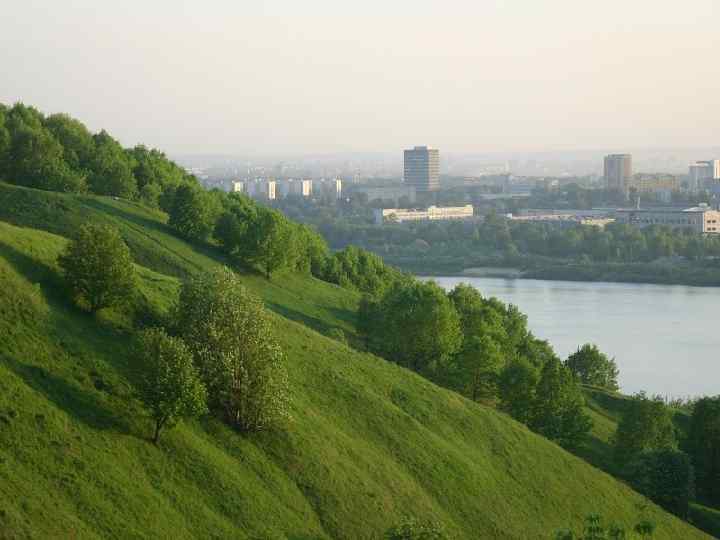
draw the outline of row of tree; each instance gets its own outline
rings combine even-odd
[[[63,113],[46,116],[36,109],[19,103],[9,107],[0,103],[0,180],[35,188],[54,191],[108,195],[135,200],[152,207],[168,206],[163,197],[166,189],[188,184],[196,184],[195,179],[157,150],[142,146],[126,149],[105,131],[92,134],[83,123]]]
[[[358,323],[369,350],[421,374],[440,384],[458,391],[474,400],[497,406],[542,435],[570,448],[580,445],[591,428],[590,418],[583,412],[584,400],[580,386],[581,376],[595,380],[591,361],[583,363],[580,358],[563,363],[545,341],[537,340],[527,328],[526,318],[512,305],[507,306],[495,298],[483,298],[477,290],[467,285],[459,285],[448,294],[434,282],[423,282],[406,276],[396,281],[383,293],[377,296],[365,295],[359,308]],[[602,380],[611,386],[616,383],[617,370]],[[594,356],[584,352],[578,351],[578,356]]]
[[[638,490],[668,510],[683,518],[688,518],[689,503],[697,497],[710,505],[720,505],[720,397],[699,399],[694,404],[685,437],[681,435],[673,420],[675,412],[659,398],[650,398],[643,394],[637,394],[626,404],[614,438],[614,457],[619,474],[624,477]]]
[[[182,285],[179,298],[163,326],[138,332],[136,354],[139,361],[138,394],[155,422],[154,439],[156,443],[162,429],[173,425],[181,418],[201,415],[210,410],[242,431],[260,430],[277,423],[288,416],[288,380],[284,365],[284,355],[274,336],[271,317],[260,300],[243,286],[235,273],[224,267],[216,272],[197,275]],[[129,250],[116,229],[108,226],[84,225],[59,257],[58,263],[74,299],[79,306],[93,312],[106,308],[132,304],[137,294],[135,270]]]

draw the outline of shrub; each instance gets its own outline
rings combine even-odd
[[[77,303],[94,313],[101,309],[123,304],[131,298],[135,289],[135,273],[129,249],[116,228],[102,225],[85,224],[81,227],[57,262],[64,272],[65,279]]]
[[[148,329],[139,334],[137,346],[137,356],[142,359],[142,373],[138,387],[139,397],[155,422],[153,441],[156,445],[162,428],[174,426],[181,418],[198,416],[207,411],[207,392],[193,363],[192,355],[181,339],[168,336],[162,329]]]
[[[214,272],[201,275],[183,285],[176,310],[177,328],[192,352],[195,362],[208,389],[210,408],[223,413],[228,421],[243,431],[258,430],[273,426],[288,415],[288,384],[283,354],[273,334],[270,316],[258,298],[247,290],[231,270],[225,268]]]

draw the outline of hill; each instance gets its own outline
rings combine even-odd
[[[162,214],[113,198],[48,193],[0,184],[0,357],[0,537],[178,537],[322,539],[374,539],[408,515],[439,520],[459,538],[546,539],[557,528],[579,525],[588,512],[630,525],[645,516],[658,523],[656,538],[708,538],[702,533],[659,509],[619,482],[503,415],[438,387],[411,372],[321,335],[339,327],[352,337],[356,294],[312,278],[286,274],[268,281],[248,271],[241,276],[275,313],[277,334],[287,354],[292,393],[292,419],[284,430],[243,437],[213,418],[184,424],[166,434],[158,448],[147,442],[151,427],[133,396],[132,385],[138,366],[132,355],[127,322],[122,313],[105,313],[95,319],[77,310],[59,293],[56,257],[71,232],[84,220],[111,222],[120,229],[136,261],[145,299],[162,310],[169,306],[183,277],[223,264],[223,258],[210,247],[189,245],[170,234]]]

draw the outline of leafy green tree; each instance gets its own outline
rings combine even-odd
[[[77,302],[93,313],[101,309],[126,303],[132,296],[135,289],[135,272],[130,251],[116,228],[104,225],[84,224],[78,231],[58,259],[58,263],[64,273],[65,279]]]
[[[450,540],[448,536],[441,524],[431,521],[422,521],[412,518],[408,518],[398,525],[391,528],[385,533],[385,540]]]
[[[615,361],[609,358],[599,350],[597,346],[592,344],[585,344],[574,353],[569,356],[565,364],[578,379],[584,384],[592,385],[606,388],[610,390],[617,391],[619,387],[617,382],[617,378],[619,374]]]
[[[196,241],[205,241],[213,229],[218,210],[208,193],[198,186],[190,184],[183,184],[175,190],[168,223],[180,236],[186,239]]]
[[[643,451],[667,449],[672,449],[676,447],[676,436],[672,418],[672,412],[661,400],[649,399],[645,394],[638,394],[628,401],[616,431],[614,447],[615,459],[618,465],[624,468]]]
[[[500,373],[499,382],[500,409],[504,411],[520,422],[527,424],[531,420],[535,399],[537,386],[540,376],[537,370],[529,361],[521,356],[510,361]]]
[[[10,141],[5,161],[5,177],[11,182],[30,187],[48,190],[70,192],[78,192],[83,190],[85,186],[84,177],[73,172],[64,159],[62,144],[42,125],[42,116],[32,109],[23,108],[21,105],[17,105],[8,112],[8,130]]]
[[[161,430],[166,427],[172,427],[182,418],[199,416],[207,411],[207,393],[194,365],[192,354],[180,338],[168,336],[162,329],[151,329],[140,332],[137,342],[137,354],[142,362],[142,372],[137,389],[140,398],[155,423],[153,442],[157,444]]]
[[[87,176],[87,169],[91,159],[95,151],[95,145],[92,134],[88,130],[85,125],[65,114],[55,114],[45,118],[44,125],[47,129],[59,142],[63,148],[63,156],[65,161],[72,171],[80,174],[84,177]]]
[[[223,211],[218,218],[213,231],[213,235],[220,245],[223,251],[238,263],[245,264],[250,264],[251,252],[251,245],[250,232],[254,222],[257,218],[258,207],[248,198],[239,194],[232,193],[225,198]]]
[[[90,171],[89,182],[90,189],[94,194],[115,196],[127,199],[133,199],[137,193],[137,183],[132,173],[133,165],[132,159],[127,155],[121,145],[104,130],[93,136],[95,148],[88,165]]]
[[[546,363],[542,371],[536,390],[535,397],[528,425],[531,429],[556,442],[566,448],[577,448],[583,443],[592,426],[592,421],[584,412],[584,399],[581,391],[572,374],[557,358]]]
[[[414,280],[398,282],[383,296],[378,305],[380,316],[376,339],[374,345],[381,355],[419,373],[423,373],[432,377],[442,372],[461,345],[462,339],[458,314],[442,288],[433,282],[421,282]]]
[[[687,454],[673,449],[666,448],[658,450],[650,450],[641,453],[630,462],[626,469],[625,476],[635,489],[668,511],[684,519],[688,518],[690,502],[694,499],[695,478],[691,460]]]
[[[254,431],[274,426],[288,416],[289,399],[287,375],[282,351],[274,336],[271,316],[265,309],[260,299],[249,292],[231,270],[225,268],[214,272],[200,275],[183,284],[176,312],[177,329],[188,345],[208,391],[210,408],[223,413],[226,419],[242,431]]]
[[[698,490],[707,500],[715,504],[720,504],[720,396],[706,397],[699,400],[694,405],[687,436],[684,447],[692,459],[696,474]]]
[[[479,336],[475,335],[464,339],[462,348],[455,359],[460,385],[465,394],[474,401],[492,402],[498,397],[498,382],[501,370],[505,363],[500,345],[488,335]]]
[[[249,244],[248,253],[250,261],[261,267],[267,279],[271,278],[272,273],[285,267],[292,266],[298,255],[292,236],[293,232],[291,224],[280,212],[259,206],[257,213],[257,218],[251,222],[248,235]]]
[[[8,153],[11,140],[10,133],[6,125],[6,116],[7,108],[0,102],[0,180],[4,177],[6,169],[8,165]]]

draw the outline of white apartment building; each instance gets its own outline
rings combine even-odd
[[[375,209],[374,211],[376,224],[391,223],[400,223],[408,221],[415,221],[438,220],[442,221],[451,220],[459,220],[472,219],[474,216],[474,209],[472,205],[467,205],[459,207],[441,207],[431,206],[426,209],[400,209],[396,208],[388,209]]]

